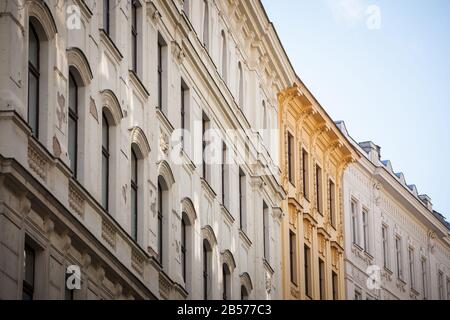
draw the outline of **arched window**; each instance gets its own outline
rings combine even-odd
[[[210,279],[211,257],[211,246],[208,241],[205,239],[203,241],[203,296],[204,300],[208,300],[210,297]]]
[[[137,241],[138,217],[138,159],[135,152],[132,147],[131,152],[131,184],[130,182],[131,188],[131,235],[134,240]]]
[[[239,106],[242,110],[243,109],[244,99],[244,81],[243,70],[241,62],[239,62],[238,65],[238,96]]]
[[[189,198],[184,198],[181,202],[182,217],[181,222],[181,272],[184,282],[185,286],[185,290],[190,294],[192,286],[192,281],[194,278],[194,270],[194,251],[193,247],[194,241],[194,228],[195,222],[197,215],[194,206],[192,202]]]
[[[162,265],[163,251],[163,244],[162,240],[163,234],[163,208],[164,210],[163,201],[163,189],[161,183],[162,182],[158,180],[158,217],[157,215],[158,221],[158,245],[159,257],[159,261]]]
[[[209,42],[209,13],[208,0],[204,0],[203,3],[204,3],[203,26],[203,43],[206,49],[207,48],[208,50]]]
[[[74,176],[77,177],[77,165],[78,161],[77,157],[78,151],[78,86],[74,76],[73,72],[69,72],[69,97],[68,101],[69,107],[68,133],[68,150],[70,162],[70,168]]]
[[[33,134],[39,139],[39,102],[40,80],[40,42],[35,28],[31,22],[29,28],[28,51],[29,49],[28,60],[28,123],[30,126]]]
[[[221,59],[222,65],[222,77],[225,83],[227,82],[227,78],[228,58],[228,51],[227,47],[226,36],[224,31],[223,29],[221,33],[222,43],[222,61]]]
[[[187,261],[186,256],[187,250],[186,245],[187,247],[187,241],[186,237],[187,237],[186,231],[187,227],[187,223],[185,214],[183,211],[183,214],[181,222],[181,256],[182,276],[184,281],[186,282],[186,277]]]
[[[222,274],[223,280],[222,284],[223,288],[222,287],[223,295],[223,300],[229,300],[231,297],[231,274],[230,269],[226,263],[224,263],[222,267]]]
[[[248,300],[249,296],[248,298],[248,292],[245,286],[243,284],[241,287],[241,300]]]
[[[102,114],[102,172],[101,183],[102,187],[101,200],[102,205],[105,210],[108,211],[109,203],[109,172],[110,162],[109,164],[110,158],[109,145],[110,135],[109,137],[110,132],[109,123],[107,118],[104,112]]]

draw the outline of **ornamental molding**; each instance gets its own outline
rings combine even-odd
[[[136,126],[132,128],[131,129],[131,142],[132,146],[133,144],[137,146],[138,158],[143,159],[147,157],[151,150],[151,148],[147,138],[144,131],[140,128],[140,127]]]
[[[80,76],[84,86],[89,86],[93,78],[93,74],[88,60],[86,56],[80,48],[75,47],[67,48],[67,58],[69,67],[75,68],[78,72]]]
[[[116,247],[116,229],[113,224],[106,220],[107,219],[102,219],[102,237],[114,250]]]
[[[74,182],[70,181],[69,184],[69,205],[80,217],[84,217],[85,200],[83,195],[80,191],[79,188]]]

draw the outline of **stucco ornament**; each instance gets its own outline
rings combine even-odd
[[[169,150],[169,138],[167,134],[163,132],[161,132],[160,137],[160,148],[163,153],[163,154],[167,155]]]
[[[381,197],[380,194],[381,184],[378,182],[374,182],[373,185],[373,195],[376,206],[379,206],[380,204]]]
[[[428,233],[428,246],[431,253],[433,254],[435,253],[436,241],[436,234],[435,232],[430,230]]]

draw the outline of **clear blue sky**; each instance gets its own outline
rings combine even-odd
[[[450,1],[443,0],[263,0],[268,16],[274,24],[286,50],[299,76],[334,120],[344,120],[351,135],[357,141],[372,140],[381,147],[382,158],[391,160],[394,170],[403,172],[408,184],[416,184],[419,194],[426,193],[431,197],[435,209],[450,219],[450,26]],[[381,15],[379,29],[370,29],[367,25],[376,27],[376,16],[365,12],[370,5],[376,5]]]

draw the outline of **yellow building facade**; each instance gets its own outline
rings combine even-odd
[[[281,183],[287,195],[281,206],[284,214],[282,225],[282,250],[283,290],[285,299],[345,299],[344,264],[344,239],[342,191],[342,182],[343,172],[347,165],[359,156],[331,119],[302,83],[299,80],[296,84],[280,93],[278,98],[279,102],[280,152]]]

